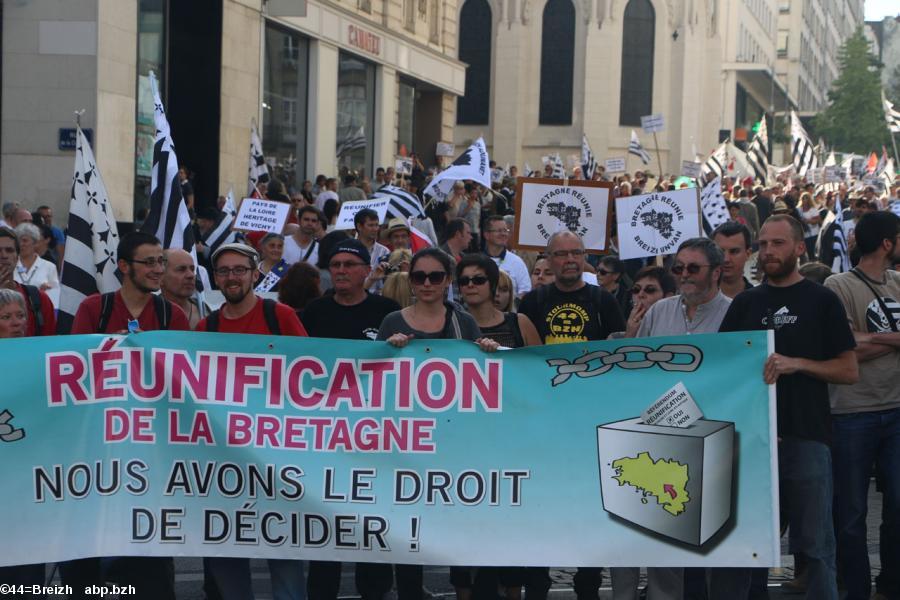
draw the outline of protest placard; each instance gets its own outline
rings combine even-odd
[[[626,171],[626,157],[615,157],[613,158],[609,158],[604,161],[605,168],[607,173],[620,173]]]
[[[569,230],[581,237],[588,252],[604,252],[607,246],[610,214],[609,206],[612,196],[612,182],[570,180],[565,186],[563,180],[551,179],[531,179],[519,178],[514,204],[517,217],[511,245],[515,248],[544,251],[550,236],[557,231]]]
[[[699,179],[701,175],[702,163],[698,162],[690,161],[682,161],[681,175],[695,179]]]
[[[250,231],[263,231],[281,233],[291,208],[291,204],[258,198],[244,198],[241,202],[233,228],[237,230]]]
[[[385,222],[387,211],[391,199],[382,197],[356,201],[350,201],[343,203],[335,223],[335,230],[354,230],[354,217],[360,210],[368,208],[377,211],[379,222]]]
[[[653,115],[640,116],[641,122],[641,126],[644,132],[649,133],[656,133],[664,131],[664,118],[662,114],[653,114]]]
[[[617,198],[616,203],[618,241],[621,259],[625,259],[674,254],[681,242],[687,239],[700,236],[699,190],[695,187],[680,190]]]
[[[395,158],[395,173],[399,176],[408,176],[412,174],[413,166],[413,162],[412,158],[406,157],[399,157],[399,156]]]

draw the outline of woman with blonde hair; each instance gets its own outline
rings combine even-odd
[[[504,271],[500,270],[498,282],[494,298],[494,306],[499,310],[503,312],[515,312],[515,301],[516,295],[515,284],[509,275]]]
[[[394,300],[403,308],[411,306],[413,302],[413,298],[407,272],[400,271],[389,274],[386,278],[382,292],[382,296]]]

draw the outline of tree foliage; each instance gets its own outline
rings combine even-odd
[[[871,53],[861,27],[856,32],[846,41],[839,51],[840,74],[834,81],[828,95],[830,103],[826,110],[816,116],[812,124],[817,134],[823,136],[829,145],[839,151],[863,154],[877,150],[891,142],[885,122],[881,99],[880,64]]]

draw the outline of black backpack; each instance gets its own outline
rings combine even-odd
[[[167,330],[170,326],[172,310],[168,301],[164,299],[161,295],[150,295],[154,304],[154,309],[160,330]],[[115,292],[110,292],[101,295],[101,313],[97,333],[105,333],[108,326],[113,311]]]
[[[280,328],[276,314],[276,308],[277,302],[269,298],[263,298],[263,311],[265,320],[271,335],[280,335]],[[209,314],[206,321],[206,332],[216,332],[219,330],[220,310],[216,310]]]
[[[42,306],[39,287],[25,284],[22,284],[26,294],[35,322],[35,331],[34,335],[38,336],[42,335],[42,330],[44,323],[43,315],[41,310]]]

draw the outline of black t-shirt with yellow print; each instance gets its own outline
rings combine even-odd
[[[621,310],[614,296],[600,287],[588,284],[575,291],[569,292],[560,291],[555,284],[547,284],[529,292],[522,300],[518,311],[529,317],[536,327],[545,344],[605,340],[612,332],[625,330],[625,323]]]

